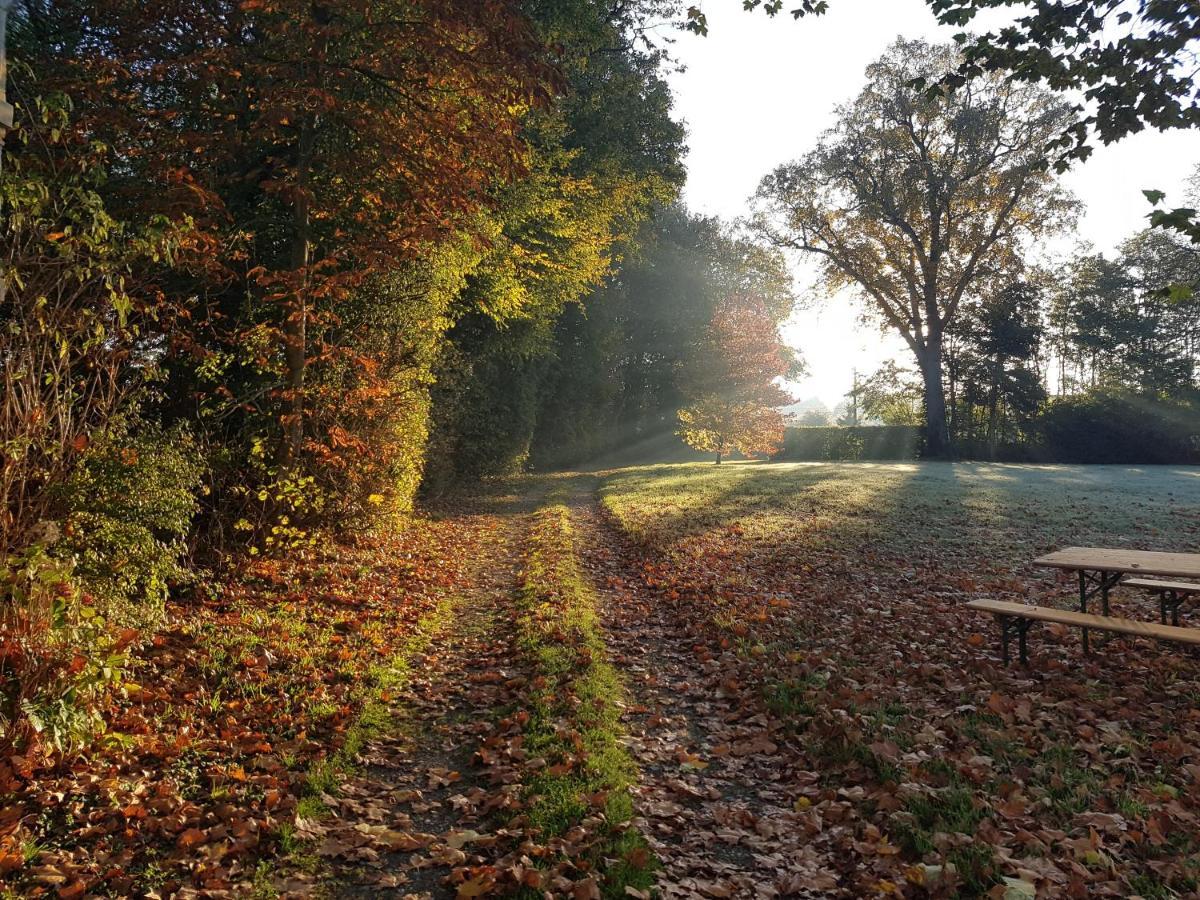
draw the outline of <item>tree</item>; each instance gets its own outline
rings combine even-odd
[[[695,361],[704,351],[706,334],[720,301],[734,293],[748,293],[760,298],[773,321],[781,322],[791,311],[794,302],[790,274],[780,251],[751,242],[715,219],[691,215],[678,203],[657,208],[626,252],[618,270],[578,308],[569,308],[556,324],[553,356],[543,381],[531,458],[538,467],[575,464],[613,452],[630,461],[662,458],[676,452],[677,411],[692,400],[688,383]]]
[[[962,317],[953,337],[953,359],[950,368],[951,397],[961,397],[961,407],[966,411],[965,422],[956,421],[956,433],[973,431],[974,409],[983,410],[983,433],[988,456],[994,458],[1004,423],[1025,424],[1031,421],[1047,397],[1037,365],[1043,332],[1041,290],[1037,285],[1023,281],[1007,285],[997,292],[982,298],[974,298],[964,306]]]
[[[149,5],[120,0],[24,2],[14,26],[14,52],[29,62],[43,88],[62,90],[75,100],[83,129],[109,142],[123,163],[107,188],[118,214],[125,209],[193,215],[209,244],[202,271],[174,273],[174,290],[199,297],[190,350],[214,372],[214,353],[228,357],[221,383],[192,385],[243,412],[222,420],[244,432],[269,426],[278,469],[292,470],[317,434],[309,427],[311,367],[353,350],[329,344],[338,331],[338,306],[370,279],[414,260],[431,247],[473,227],[494,196],[494,187],[525,175],[527,158],[521,127],[529,109],[550,103],[560,84],[549,54],[516,4],[507,0],[430,0],[370,3],[165,0]]]
[[[867,378],[857,384],[858,401],[864,418],[880,421],[885,425],[919,425],[921,420],[922,383],[918,373],[900,366],[894,361],[889,360]]]
[[[813,427],[826,427],[834,424],[833,414],[829,409],[822,405],[804,410],[799,416],[794,419],[795,424],[802,426]]]
[[[105,433],[155,378],[159,329],[183,311],[183,304],[166,299],[159,283],[146,275],[147,265],[178,253],[192,238],[186,222],[173,223],[156,214],[120,221],[105,204],[101,190],[114,159],[106,146],[79,136],[62,95],[25,101],[21,129],[9,136],[4,169],[0,178],[0,410],[0,558],[25,548],[41,521],[60,515],[53,497],[94,440]]]
[[[990,285],[1010,279],[1021,269],[1025,244],[1065,225],[1072,217],[1076,205],[1041,164],[1044,147],[1061,128],[1070,110],[1044,90],[987,74],[948,96],[916,89],[915,78],[937,78],[955,69],[959,59],[953,47],[900,40],[868,70],[868,84],[858,98],[838,109],[838,122],[802,160],[781,166],[762,180],[756,198],[757,229],[776,245],[819,255],[828,292],[849,286],[866,298],[885,325],[899,332],[913,352],[924,381],[926,452],[938,458],[950,452],[942,377],[944,340],[965,297],[984,294]]]
[[[1194,245],[1177,236],[1157,230],[1144,230],[1125,242],[1113,259],[1100,254],[1084,254],[1070,263],[1054,291],[1049,318],[1060,364],[1060,386],[1063,391],[1101,386],[1125,387],[1144,394],[1175,394],[1193,385],[1200,339],[1200,301],[1191,290],[1179,290],[1176,286],[1200,283],[1200,255]]]
[[[589,309],[606,279],[616,278],[620,261],[631,254],[643,222],[661,204],[673,201],[682,182],[683,128],[670,118],[670,94],[660,69],[661,55],[636,40],[657,0],[613,6],[600,0],[573,0],[567,3],[525,5],[548,46],[553,46],[568,89],[561,103],[528,116],[524,134],[530,148],[529,177],[500,191],[487,252],[458,304],[460,312],[437,374],[428,484],[433,490],[452,481],[517,470],[531,457],[535,439],[554,456],[566,444],[582,447],[598,432],[596,410],[606,399],[603,384],[592,376],[604,353],[580,344],[556,346],[557,339],[587,329],[589,339],[596,335]],[[544,398],[558,393],[552,413]]]
[[[680,437],[692,448],[714,454],[717,465],[725,455],[735,450],[749,456],[774,452],[782,442],[784,422],[780,407],[792,400],[777,383],[778,379],[797,374],[798,362],[779,336],[777,323],[761,299],[750,294],[733,294],[721,302],[714,314],[700,352],[691,363],[687,389],[694,402],[679,411]]]

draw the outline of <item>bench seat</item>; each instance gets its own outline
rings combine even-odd
[[[1200,629],[1140,621],[1111,616],[1095,615],[1077,611],[992,600],[975,600],[966,604],[967,608],[996,615],[1001,622],[1004,660],[1008,661],[1008,642],[1013,632],[1019,635],[1022,662],[1026,662],[1025,632],[1033,621],[1050,622],[1076,627],[1151,638],[1200,646]]]
[[[1160,608],[1160,620],[1164,625],[1170,616],[1172,625],[1179,626],[1179,610],[1181,605],[1195,594],[1200,592],[1200,583],[1140,578],[1131,578],[1120,582],[1125,586],[1146,590],[1157,595]]]
[[[1130,578],[1122,581],[1120,585],[1152,591],[1170,591],[1180,594],[1200,593],[1200,583],[1177,581],[1169,581],[1141,578]]]

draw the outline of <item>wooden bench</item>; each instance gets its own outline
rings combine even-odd
[[[1009,663],[1009,643],[1014,633],[1018,636],[1020,660],[1023,665],[1028,663],[1026,634],[1030,626],[1038,621],[1171,641],[1200,646],[1200,629],[1144,622],[1122,618],[1004,601],[976,600],[966,604],[969,609],[993,613],[1001,627],[1002,657],[1005,664]]]
[[[1179,626],[1179,606],[1189,597],[1200,592],[1200,583],[1139,578],[1130,578],[1122,581],[1121,585],[1142,589],[1157,595],[1159,603],[1161,623],[1166,624],[1169,611],[1172,625]]]

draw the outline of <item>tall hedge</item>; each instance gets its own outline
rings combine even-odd
[[[1200,464],[1200,407],[1197,403],[1163,399],[1126,392],[1098,390],[1076,396],[1057,398],[1048,404],[1035,423],[1036,437],[1034,455],[1039,461],[1069,463],[1153,464]]]
[[[914,426],[796,426],[785,429],[784,447],[772,458],[776,460],[800,460],[823,461],[850,460],[910,460],[918,457],[921,449],[921,428]]]

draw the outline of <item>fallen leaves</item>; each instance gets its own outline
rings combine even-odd
[[[776,892],[786,892],[785,869],[806,854],[833,882],[808,880],[803,888],[857,896],[877,895],[1108,896],[1190,894],[1200,865],[1200,766],[1187,767],[1200,756],[1200,671],[1193,657],[1148,642],[1115,640],[1089,659],[1080,655],[1077,632],[1042,628],[1033,639],[1034,667],[999,667],[994,637],[962,605],[973,596],[1070,602],[1071,584],[1053,584],[1027,564],[1039,553],[1062,543],[1129,546],[1149,535],[1155,549],[1186,549],[1200,538],[1200,515],[1182,510],[1149,476],[1105,474],[1105,491],[1090,490],[1094,470],[911,466],[666,467],[617,473],[602,490],[604,510],[590,531],[594,566],[610,580],[611,626],[639,674],[638,700],[650,707],[639,755],[652,797],[639,808],[656,823],[657,848],[670,872],[663,891],[714,895],[750,872]],[[662,775],[663,744],[674,761],[681,745],[712,764],[692,785],[742,795],[755,824],[717,820],[721,803],[705,800],[684,819],[652,816],[661,801],[683,802]],[[766,852],[721,863],[710,846],[761,840],[777,819],[806,837],[776,864]],[[1113,608],[1136,618],[1156,619],[1157,611],[1130,592],[1116,591]],[[785,807],[772,795],[803,771],[820,773],[811,786],[793,786]],[[771,724],[752,733],[747,723],[765,711]],[[1156,530],[1165,516],[1173,532]]]
[[[115,703],[111,737],[82,757],[46,770],[18,756],[0,762],[0,789],[9,795],[0,811],[0,883],[22,894],[49,891],[68,898],[103,893],[120,896],[246,890],[257,860],[278,850],[278,833],[292,821],[309,765],[338,747],[361,705],[366,674],[409,640],[419,621],[466,581],[472,548],[482,556],[494,538],[495,518],[462,516],[434,522],[414,521],[408,530],[360,544],[336,544],[288,559],[254,561],[219,585],[200,585],[196,598],[171,604],[165,628],[145,642]],[[380,852],[423,845],[396,830],[363,836],[366,848]]]

